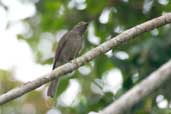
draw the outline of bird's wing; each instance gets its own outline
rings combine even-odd
[[[58,43],[58,48],[56,50],[55,58],[54,59],[53,68],[51,69],[55,69],[57,66],[56,67],[58,60],[59,62],[60,55],[62,51],[62,50],[65,46],[67,41],[67,38],[69,33],[66,33],[60,40]]]

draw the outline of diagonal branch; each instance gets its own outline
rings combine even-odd
[[[89,51],[80,57],[79,57],[76,59],[57,68],[50,73],[43,76],[33,81],[23,85],[20,87],[14,89],[0,96],[0,104],[3,104],[9,101],[21,96],[26,93],[31,91],[52,80],[56,79],[56,77],[58,77],[67,73],[71,72],[84,64],[89,61],[93,59],[99,55],[108,51],[114,47],[118,46],[123,43],[127,42],[127,41],[132,39],[136,36],[148,31],[166,24],[171,23],[171,13],[168,13],[164,15],[146,22],[142,24],[136,26],[132,28],[125,31],[119,35],[105,42],[93,49]]]
[[[117,100],[105,108],[101,111],[100,110],[100,114],[124,114],[124,112],[128,110],[137,103],[143,98],[151,93],[158,88],[168,80],[171,79],[171,60],[170,60],[162,66],[157,70],[155,71],[141,82],[134,87],[122,96]]]

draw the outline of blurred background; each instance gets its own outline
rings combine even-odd
[[[171,11],[171,0],[0,0],[0,93],[3,94],[11,89],[33,80],[51,71],[55,50],[62,35],[72,28],[76,24],[81,21],[85,21],[89,22],[88,30],[84,36],[84,47],[81,51],[80,55],[88,51],[103,42],[117,35],[127,29],[141,23]],[[128,42],[118,47],[113,49],[81,67],[60,80],[57,95],[57,99],[49,99],[46,95],[48,84],[44,85],[37,89],[23,96],[1,106],[0,107],[0,114],[87,114],[87,113],[91,114],[104,108],[117,99],[136,84],[145,78],[149,74],[171,58],[171,25],[166,25],[164,26],[153,30],[140,36],[136,39]],[[136,105],[132,107],[128,114],[171,114],[171,104],[170,100],[171,96],[170,88],[171,88],[170,79],[166,84]],[[54,101],[58,102],[53,106]]]

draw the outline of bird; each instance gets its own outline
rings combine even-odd
[[[78,56],[79,52],[82,47],[83,43],[83,35],[87,28],[88,24],[88,23],[83,21],[81,22],[80,22],[76,25],[74,26],[72,30],[71,30],[65,34],[63,36],[60,40],[58,44],[58,48],[56,49],[56,53],[54,59],[52,70],[53,70],[61,65],[62,65],[68,62]],[[47,96],[52,97],[54,97],[56,93],[56,89],[58,84],[59,78],[58,76],[56,79],[51,82],[48,88],[47,95]]]

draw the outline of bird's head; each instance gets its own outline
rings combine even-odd
[[[80,32],[78,33],[82,34],[86,31],[88,24],[87,22],[83,22],[83,21],[79,23],[73,28],[73,31]]]

